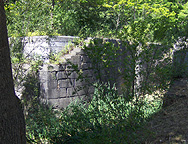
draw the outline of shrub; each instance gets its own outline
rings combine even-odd
[[[109,84],[95,84],[95,92],[92,99],[90,103],[87,103],[82,100],[76,101],[70,104],[66,109],[61,112],[53,111],[52,107],[48,107],[41,104],[33,100],[33,106],[28,111],[29,113],[26,118],[27,128],[27,137],[30,142],[41,143],[47,142],[52,143],[103,143],[129,143],[134,141],[140,136],[136,133],[142,125],[145,120],[145,115],[149,113],[146,111],[152,107],[146,106],[150,103],[146,102],[140,103],[142,102],[137,103],[133,100],[131,101],[122,96],[119,96],[117,92],[113,86],[111,89]],[[160,106],[156,104],[155,109]],[[150,111],[149,114],[153,113],[155,111]]]

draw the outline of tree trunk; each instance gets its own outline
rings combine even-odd
[[[25,129],[25,124],[23,112],[22,113],[21,105],[19,100],[15,95],[13,83],[11,66],[10,59],[10,54],[8,42],[8,38],[6,24],[6,18],[4,8],[3,0],[0,0],[0,144],[25,144],[26,142]]]

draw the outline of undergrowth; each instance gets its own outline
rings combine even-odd
[[[39,101],[35,100],[30,108],[26,117],[27,135],[28,142],[33,143],[48,143],[59,144],[63,143],[67,144],[82,143],[89,143],[93,144],[104,143],[140,143],[151,133],[144,129],[144,135],[141,136],[139,132],[142,128],[144,123],[149,116],[154,113],[160,108],[161,102],[157,100],[152,102],[145,100],[141,102],[137,103],[133,100],[129,99],[124,95],[119,95],[115,87],[110,88],[110,84],[95,84],[95,92],[92,99],[89,103],[82,100],[78,100],[70,104],[67,108],[62,111],[54,111],[52,107],[48,107],[45,105],[39,104]]]

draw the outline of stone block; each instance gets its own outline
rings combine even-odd
[[[78,86],[82,86],[83,81],[81,80],[76,80],[75,82],[75,86],[78,87]]]
[[[81,102],[82,99],[83,101],[85,96],[75,96],[74,98],[73,96],[71,102],[77,103]]]
[[[60,90],[58,89],[48,89],[48,99],[53,99],[61,97],[60,96]]]
[[[64,88],[71,87],[71,85],[68,79],[61,79],[63,80],[59,80],[58,83],[58,84],[60,88]]]
[[[49,105],[53,106],[53,108],[59,108],[59,99],[48,99],[47,102]]]
[[[67,88],[67,97],[69,97],[73,96],[75,91],[74,88]]]
[[[56,74],[58,73],[56,72],[49,72],[47,77],[48,79],[48,81],[55,80],[57,80]]]
[[[74,69],[71,64],[66,64],[66,70],[69,71],[74,71]],[[69,60],[69,62],[70,62],[70,61]]]
[[[58,96],[61,98],[67,97],[67,89],[65,88],[60,88],[59,91],[60,95]]]
[[[48,76],[48,71],[39,71],[39,72],[40,79],[46,79],[47,74]]]
[[[51,64],[49,65],[48,66],[48,71],[59,71],[59,65]]]
[[[57,74],[57,80],[67,79],[68,76],[67,75],[65,71],[59,71]]]
[[[87,94],[85,93],[87,92],[83,89],[81,89],[77,91],[77,93],[79,96]]]
[[[56,53],[62,51],[62,46],[57,46],[53,44],[49,47],[51,47],[52,52]]]
[[[90,86],[88,91],[90,94],[94,94],[95,88],[94,86]]]
[[[40,84],[40,89],[44,89],[44,90],[48,89],[48,83],[46,82],[42,83],[41,81]]]
[[[69,85],[70,83],[69,87],[75,87],[76,79],[70,79],[72,78],[68,79]]]
[[[47,89],[40,89],[40,97],[43,99],[47,99],[48,97],[48,93]]]
[[[58,81],[56,80],[52,80],[48,82],[48,89],[54,89],[58,88]]]
[[[83,50],[79,47],[75,47],[77,48],[74,48],[74,52],[75,51],[77,55],[81,55],[79,53]]]
[[[82,50],[77,54],[82,55],[86,55],[84,51],[85,50],[80,49]]]
[[[61,47],[67,44],[69,43],[67,42],[65,42],[65,43],[61,41],[56,41],[52,42],[51,40],[50,46],[53,47],[51,46],[56,47]]]
[[[72,41],[79,38],[80,37],[70,36],[52,36],[54,37],[50,38],[51,41],[54,42],[52,41],[59,42],[57,41],[62,42],[67,42]]]
[[[79,64],[81,60],[81,56],[80,55],[76,55],[71,58],[71,62],[74,64]]]
[[[63,109],[67,107],[72,101],[72,98],[60,98],[59,101],[59,108]]]
[[[78,78],[78,74],[74,71],[75,72],[71,72],[70,78],[73,79],[74,79]]]
[[[89,82],[85,79],[81,79],[83,80],[76,80],[75,83],[76,88],[77,87],[81,86],[88,85]]]
[[[187,49],[181,49],[181,50],[174,52],[173,65],[173,77],[176,78],[188,77],[188,72],[187,74],[188,68],[188,53]]]
[[[44,76],[39,76],[39,79],[40,83],[47,83],[48,81],[47,76],[46,76],[42,75]]]

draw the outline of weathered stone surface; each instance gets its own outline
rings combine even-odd
[[[68,78],[70,79],[67,79],[70,85],[69,86],[69,87],[73,87],[74,88],[76,83],[76,79]]]
[[[49,72],[47,76],[49,81],[53,80],[51,81],[56,80],[57,80],[57,72]]]
[[[66,64],[60,64],[59,67],[59,71],[64,71],[66,68]]]
[[[83,76],[89,77],[93,76],[93,74],[92,70],[84,70],[83,72]]]
[[[53,103],[57,104],[59,108],[65,107],[76,97],[91,96],[95,90],[92,86],[96,81],[98,75],[100,75],[100,82],[106,82],[110,80],[110,83],[113,84],[117,82],[117,79],[119,79],[117,71],[118,68],[121,68],[123,62],[122,61],[125,55],[121,54],[123,52],[119,50],[120,56],[118,57],[112,57],[111,61],[108,68],[102,69],[101,68],[99,63],[100,70],[96,71],[92,66],[96,64],[92,64],[90,59],[82,49],[77,47],[61,58],[63,59],[62,64],[45,64],[42,68],[39,73],[40,80],[40,84],[41,98],[46,99],[49,103],[53,104]],[[33,37],[29,46],[30,48],[35,46],[36,40],[40,44],[39,49],[45,50],[47,46],[49,47],[44,55],[45,58],[48,59],[49,49],[51,53],[54,51],[58,53],[62,50],[65,45],[67,45],[69,41],[73,41],[74,37],[52,37],[54,38],[43,37],[41,40],[40,37]],[[78,72],[84,77],[78,80]],[[115,40],[109,40],[119,46],[118,42]],[[100,45],[103,45],[102,40],[99,40]],[[76,72],[74,68],[75,65],[77,65]],[[60,46],[62,46],[62,48],[60,51]],[[48,44],[46,40],[49,40]],[[124,69],[122,67],[122,72]],[[124,48],[122,45],[122,49]]]
[[[32,57],[37,54],[38,55],[39,55],[46,61],[44,62],[49,62],[49,56],[51,52],[53,52],[57,53],[61,51],[70,43],[74,44],[71,42],[80,37],[66,36],[55,36],[51,38],[47,36],[33,36],[31,37],[24,37],[22,40],[24,47],[24,55],[28,57]],[[11,39],[8,40],[11,41]]]
[[[91,69],[92,68],[92,64],[90,63],[82,63],[80,67],[82,70]]]
[[[59,105],[59,99],[48,99],[47,103],[52,106],[54,107],[52,108],[60,108]]]
[[[55,71],[59,71],[59,66],[54,64],[50,64],[49,66],[48,64],[48,71],[53,71],[51,72]]]
[[[84,55],[81,55],[81,62],[86,63],[92,62],[91,61],[88,56]]]
[[[64,80],[60,80],[58,81],[58,85],[60,88],[64,88],[71,87],[71,85],[68,79],[62,79]]]
[[[72,98],[63,98],[59,99],[59,108],[61,108],[61,109],[65,108],[73,101]]]
[[[61,97],[60,96],[60,89],[48,89],[47,93],[48,91],[48,99],[53,99]]]
[[[71,58],[73,59],[69,60],[74,64],[80,64],[81,56],[79,55],[77,55]]]
[[[79,90],[77,90],[77,93],[79,96],[86,95],[87,91],[83,88]]]
[[[63,98],[67,97],[67,88],[60,88],[59,90],[59,94],[60,94],[59,98]]]
[[[67,88],[67,95],[68,97],[73,96],[74,90],[74,88]]]
[[[68,76],[67,75],[65,71],[59,71],[57,74],[57,80],[67,79]]]
[[[54,89],[58,88],[58,81],[56,80],[52,80],[48,82],[48,89]]]
[[[79,52],[79,55],[83,56],[86,55],[83,49],[82,48]]]
[[[71,72],[70,78],[72,79],[76,79],[78,76],[78,74],[74,71],[75,72]]]
[[[40,79],[40,82],[43,83],[47,82],[48,78],[47,80],[48,72],[49,71],[40,71],[39,75]]]

